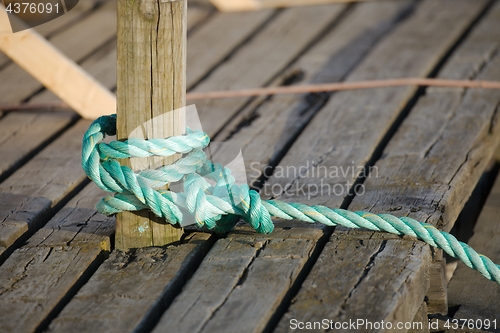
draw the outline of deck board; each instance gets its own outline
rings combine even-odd
[[[470,90],[463,97],[453,92],[431,93],[420,98],[384,151],[381,159],[374,165],[379,168],[377,177],[369,177],[364,184],[366,192],[355,197],[349,208],[355,210],[363,210],[375,212],[390,212],[402,216],[408,215],[417,219],[434,224],[443,229],[449,230],[466,202],[479,178],[486,168],[493,153],[491,147],[497,144],[499,137],[498,130],[495,125],[500,94],[496,91]],[[316,281],[322,276],[329,276],[333,279],[342,278],[335,270],[326,266],[316,265],[306,281],[289,311],[280,324],[278,331],[284,331],[289,319],[298,316],[304,317],[301,304],[306,304],[311,300],[320,296],[329,299],[324,304],[326,310],[308,314],[304,320],[310,320],[326,317],[341,320],[352,318],[361,312],[365,318],[373,320],[377,318],[389,321],[412,319],[401,310],[409,307],[409,295],[413,301],[412,307],[417,308],[423,299],[425,291],[420,290],[420,297],[415,298],[414,284],[403,285],[397,292],[401,296],[385,300],[380,295],[376,302],[380,306],[370,308],[371,303],[366,301],[366,292],[372,288],[374,279],[381,275],[372,268],[353,286],[348,301],[337,314],[334,309],[342,302],[342,298],[330,298],[324,294],[325,287]],[[396,260],[393,265],[403,272],[412,271],[419,265],[423,265],[425,260],[415,256],[406,269],[407,264]],[[498,79],[496,68],[497,64],[493,62],[483,69],[481,78]],[[417,242],[400,242],[400,251],[405,252],[415,247]],[[320,258],[328,258],[330,244],[336,244],[333,238],[327,245]],[[372,233],[367,232],[358,239],[363,243],[372,238]],[[359,309],[359,304],[364,304],[363,308]],[[426,274],[425,268],[420,274]],[[378,288],[385,289],[378,284]]]
[[[32,332],[47,324],[53,316],[57,314],[104,260],[111,248],[111,236],[114,232],[115,219],[98,214],[95,209],[95,204],[105,193],[93,184],[90,184],[66,205],[42,228],[33,235],[22,248],[15,251],[0,268],[2,278],[0,282],[2,311],[0,322],[5,323],[10,318],[15,317],[28,316],[27,320],[21,321],[10,321],[5,331]]]
[[[492,281],[485,281],[483,276],[477,272],[471,270],[462,263],[459,263],[449,284],[449,302],[451,307],[458,307],[458,311],[454,314],[453,318],[461,320],[474,320],[474,325],[470,325],[472,329],[468,329],[467,324],[464,329],[455,330],[458,332],[464,332],[468,331],[477,332],[485,332],[485,320],[490,320],[490,329],[495,329],[493,322],[497,318],[496,331],[498,331],[500,327],[498,323],[498,315],[500,312],[500,305],[497,298],[500,294],[500,289],[499,285]],[[500,178],[498,175],[496,180],[474,228],[474,233],[468,244],[480,253],[487,256],[496,263],[500,262],[500,225],[497,218],[500,214]],[[482,321],[483,326],[475,325],[478,319]],[[499,148],[496,159],[497,164],[500,160]],[[464,322],[460,321],[460,326]]]
[[[415,3],[408,1],[398,1],[396,2],[372,3],[358,4],[341,22],[287,69],[272,85],[278,85],[294,76],[299,76],[294,84],[317,84],[342,81],[370,52],[372,47],[389,33],[398,23],[411,13]],[[233,119],[216,137],[216,141],[228,141],[241,147],[247,171],[247,177],[250,183],[254,183],[266,170],[266,175],[270,174],[266,169],[275,165],[308,123],[329,99],[330,94],[309,94],[307,95],[289,95],[259,98],[254,101]],[[272,194],[261,191],[263,195],[268,197]],[[217,152],[217,158],[225,152]]]
[[[270,10],[254,12],[251,15],[239,13],[234,13],[229,15],[216,13],[201,27],[188,36],[187,73],[187,88],[190,89],[220,64],[233,52],[243,45],[246,39],[251,38],[269,19],[273,17],[275,12]]]
[[[420,242],[387,234],[278,220],[274,234],[260,236],[243,223],[222,239],[198,232],[190,234],[181,245],[124,252],[113,250],[114,218],[96,214],[95,203],[106,194],[88,181],[79,167],[81,138],[89,124],[70,112],[39,112],[7,113],[0,120],[0,212],[0,331],[98,332],[234,332],[288,331],[291,317],[302,321],[363,319],[388,322],[409,321],[427,323],[427,312],[445,312],[446,301],[432,298],[444,293],[441,253]],[[260,193],[267,198],[275,193],[268,188],[297,184],[307,191],[293,190],[278,193],[285,200],[413,216],[449,231],[500,142],[499,91],[434,88],[419,90],[413,86],[348,92],[204,101],[196,102],[205,130],[218,141],[227,140],[242,147],[250,181],[267,166],[278,167]],[[201,2],[189,7],[188,87],[201,91],[415,76],[424,77],[438,73],[439,78],[500,80],[499,38],[491,32],[499,29],[500,3],[483,0],[411,0],[321,6],[224,14]],[[115,5],[105,1],[96,10],[66,18],[45,35],[109,89],[116,89]],[[453,305],[462,304],[455,318],[493,318],[498,286],[460,265],[451,286]],[[45,103],[59,100],[11,63],[3,64],[0,56],[0,77],[12,76],[12,87],[0,82],[0,103]],[[310,173],[313,163],[327,167],[377,167],[377,176],[364,179],[365,193],[348,200],[345,196],[360,171],[329,177],[277,175],[279,168],[307,166]],[[470,244],[497,261],[495,227],[490,216],[495,216],[498,180]],[[343,186],[342,194],[322,195],[316,191],[322,184]],[[76,45],[71,34],[76,31],[84,46]],[[482,294],[486,288],[489,294],[472,299],[471,294]],[[463,286],[477,278],[477,286]]]
[[[182,331],[201,331],[206,323],[208,331],[221,331],[224,322],[227,330],[234,326],[234,320],[247,320],[245,326],[250,331],[257,331],[265,326],[269,320],[269,315],[274,313],[290,287],[305,264],[304,258],[297,260],[288,258],[288,266],[293,272],[288,283],[277,286],[270,284],[265,285],[265,292],[259,290],[259,294],[265,294],[269,297],[263,298],[255,308],[252,299],[245,293],[252,290],[256,293],[255,286],[245,284],[250,277],[256,281],[270,279],[263,272],[253,267],[253,262],[249,266],[238,261],[239,272],[234,266],[229,266],[231,274],[227,273],[228,278],[212,281],[212,290],[200,296],[199,286],[209,277],[206,272],[215,269],[209,265],[216,261],[218,253],[213,255],[209,254],[191,281],[185,288],[183,292],[165,314],[156,329],[157,332],[173,327]],[[391,3],[379,8],[370,4],[364,4],[354,11],[352,20],[347,20],[338,26],[313,48],[304,55],[298,65],[292,65],[292,69],[297,66],[310,70],[309,77],[324,76],[324,72],[343,73],[348,72],[350,67],[339,69],[340,65],[329,60],[343,51],[343,46],[352,42],[356,43],[360,35],[366,33],[365,29],[379,29],[369,37],[363,38],[363,43],[369,42],[374,43],[391,23],[394,18],[399,16],[401,10],[407,9],[408,3]],[[323,235],[322,231],[311,228],[298,227],[293,229],[297,237],[307,237],[314,236],[313,240],[318,241]],[[242,286],[246,289],[243,295],[235,285],[236,279],[233,274],[242,275],[248,271],[249,275]],[[268,236],[260,236],[261,242],[266,243],[281,242],[280,230]],[[299,242],[294,248],[297,252],[304,251],[310,256],[310,243]],[[367,15],[371,15],[371,20],[366,22],[366,26],[354,28],[354,24]],[[247,235],[245,243],[252,244],[258,242],[255,235]],[[256,149],[262,145],[261,140],[250,141],[249,147]],[[184,312],[188,309],[196,309],[195,321]],[[271,247],[258,256],[275,255]],[[212,313],[225,314],[228,318],[212,318]],[[255,311],[244,311],[245,305],[251,306]],[[227,240],[220,240],[215,246],[223,246]],[[258,126],[255,130],[252,125],[249,130],[264,131]],[[242,304],[235,309],[231,302]],[[235,311],[235,316],[229,316],[228,312]],[[261,310],[260,315],[256,315],[257,308]],[[261,163],[266,163],[265,154]],[[346,58],[352,55],[342,53]],[[228,320],[233,320],[233,324],[228,324]],[[243,157],[247,158],[245,148]],[[298,98],[289,98],[294,102]],[[285,257],[281,261],[287,261]],[[272,105],[276,106],[273,100]]]
[[[59,206],[76,192],[88,181],[81,167],[81,158],[79,152],[81,148],[81,138],[90,124],[90,121],[80,120],[51,144],[44,149],[32,159],[0,184],[0,220],[0,246],[8,248],[14,245],[17,240],[32,233],[44,225],[52,214],[56,212]]]
[[[66,332],[74,330],[81,332],[94,332],[98,331],[113,332],[131,332],[151,325],[150,321],[163,306],[182,285],[196,263],[195,257],[203,256],[209,243],[209,234],[193,234],[187,243],[177,246],[172,246],[165,248],[155,248],[139,249],[130,253],[115,251],[104,263],[52,323],[49,328],[49,332]]]
[[[11,113],[7,115],[0,120],[0,154],[3,158],[0,161],[0,181],[6,178],[66,129],[76,120],[76,115],[72,112],[42,113],[34,112],[36,113]]]
[[[55,309],[65,296],[71,294],[71,289],[82,277],[85,273],[80,270],[81,265],[91,266],[99,260],[100,249],[82,247],[60,246],[54,248],[46,247],[24,248],[13,253],[9,260],[0,267],[0,305],[2,309],[0,316],[0,320],[2,324],[1,332],[34,332],[51,314],[51,310]],[[19,320],[11,320],[15,317]]]
[[[213,90],[238,89],[264,86],[283,70],[291,62],[305,50],[313,39],[317,37],[337,18],[341,15],[345,7],[344,4],[324,7],[318,6],[286,9],[266,26],[259,34],[246,43],[231,57],[223,63],[202,82],[192,90],[197,92]],[[197,101],[196,104],[204,130],[212,137],[247,103],[248,99],[230,99],[226,100],[205,100]]]
[[[249,234],[243,231],[233,233],[227,238],[219,240],[206,257],[188,284],[165,313],[153,332],[159,333],[171,328],[181,332],[232,332],[237,322],[239,332],[263,331],[279,304],[294,283],[298,275],[310,257],[316,243],[323,235],[322,231],[312,228],[303,228],[298,230],[278,230],[271,235]],[[216,276],[210,275],[211,271],[218,271]]]

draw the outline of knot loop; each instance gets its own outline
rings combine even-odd
[[[273,229],[273,224],[269,213],[262,204],[259,194],[249,188],[247,184],[237,185],[229,169],[209,161],[203,149],[209,145],[210,140],[207,134],[201,131],[193,131],[188,128],[185,135],[166,138],[145,140],[134,138],[123,141],[102,142],[106,135],[116,135],[116,116],[102,116],[91,124],[83,139],[82,166],[87,175],[103,190],[117,194],[103,198],[97,205],[98,211],[108,215],[124,211],[133,211],[149,209],[156,215],[175,225],[183,223],[187,216],[192,216],[198,226],[221,232],[226,232],[232,229],[241,217],[260,233],[270,233]],[[119,164],[118,159],[138,157],[150,157],[154,156],[165,157],[180,153],[185,155],[172,164],[153,170],[146,169],[136,173],[130,167]],[[179,193],[161,189],[167,185],[183,180],[184,191]],[[213,181],[216,185],[210,185],[209,180]]]

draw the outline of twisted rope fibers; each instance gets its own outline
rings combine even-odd
[[[82,153],[82,166],[87,175],[102,189],[116,194],[103,198],[97,205],[98,212],[109,215],[125,211],[134,211],[149,209],[157,216],[165,219],[173,225],[180,224],[187,215],[192,213],[198,226],[220,233],[229,232],[241,218],[248,222],[258,233],[271,233],[274,227],[271,217],[289,220],[295,219],[311,223],[319,222],[328,226],[340,225],[350,228],[363,228],[374,231],[383,231],[402,236],[407,235],[418,239],[443,250],[451,256],[460,259],[469,267],[478,271],[485,277],[500,284],[500,266],[496,264],[450,234],[439,230],[432,225],[406,217],[398,217],[388,214],[375,214],[361,211],[353,212],[341,209],[333,209],[323,206],[310,206],[299,203],[288,203],[276,200],[261,200],[260,195],[245,184],[237,186],[230,170],[209,160],[203,150],[210,142],[208,135],[201,131],[192,131],[188,129],[186,135],[161,139],[114,141],[108,144],[102,141],[106,135],[112,136],[116,134],[116,114],[96,119],[84,135]],[[117,159],[157,156],[170,156],[180,153],[185,155],[174,163],[154,170],[144,170],[136,173],[128,167],[120,165]],[[164,185],[181,180],[184,182],[184,192],[178,193],[161,189]]]

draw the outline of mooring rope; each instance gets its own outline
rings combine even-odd
[[[450,234],[439,230],[432,225],[407,217],[398,217],[388,214],[376,214],[365,212],[353,212],[342,209],[334,209],[323,206],[310,206],[299,203],[288,203],[276,200],[261,200],[259,193],[249,188],[247,184],[237,185],[229,169],[211,162],[203,151],[210,141],[208,135],[201,131],[192,131],[188,129],[185,135],[159,139],[129,139],[125,141],[101,142],[106,135],[112,136],[116,134],[116,115],[102,116],[93,122],[83,138],[82,159],[82,166],[88,176],[102,189],[116,194],[103,198],[97,205],[98,212],[109,215],[124,211],[134,211],[149,209],[156,215],[175,225],[181,223],[188,213],[193,215],[198,226],[221,233],[230,231],[241,218],[247,222],[259,233],[272,233],[274,226],[271,217],[275,217],[288,220],[294,219],[312,223],[318,222],[329,226],[341,225],[349,228],[363,228],[374,231],[383,231],[398,235],[410,236],[442,249],[451,256],[464,262],[467,266],[480,272],[483,276],[500,284],[500,266],[496,264]],[[165,157],[180,153],[185,155],[174,163],[154,170],[145,170],[135,173],[131,168],[121,165],[117,159],[157,156]],[[180,193],[160,189],[166,185],[181,180],[184,182],[184,191]]]

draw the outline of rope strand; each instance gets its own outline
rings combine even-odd
[[[149,209],[156,215],[175,225],[183,222],[189,215],[193,216],[197,225],[219,233],[229,232],[241,218],[248,222],[258,233],[271,233],[274,228],[272,217],[288,220],[298,220],[310,223],[321,223],[328,226],[341,226],[387,232],[401,236],[406,235],[423,241],[462,261],[469,267],[478,271],[485,277],[500,284],[500,267],[485,256],[478,253],[466,244],[459,241],[450,234],[439,230],[433,226],[407,217],[398,217],[388,214],[375,214],[367,212],[353,212],[341,209],[334,209],[323,206],[310,206],[300,203],[289,203],[277,200],[262,201],[259,194],[249,188],[247,184],[237,185],[229,169],[211,162],[203,151],[210,141],[208,135],[200,131],[192,131],[188,129],[186,135],[152,140],[130,139],[124,142],[114,141],[108,144],[101,142],[105,135],[116,135],[116,114],[99,118],[93,122],[83,138],[82,159],[82,166],[87,175],[102,189],[116,194],[103,198],[96,206],[100,213],[107,215],[115,214],[124,211],[134,211]],[[169,156],[178,153],[186,155],[174,163],[154,170],[144,170],[135,174],[129,167],[119,165],[117,159],[134,157]],[[168,183],[184,180],[184,192],[178,193],[160,189]]]

